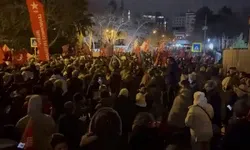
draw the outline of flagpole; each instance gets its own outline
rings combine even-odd
[[[37,58],[37,47],[34,47],[34,49],[35,61]]]

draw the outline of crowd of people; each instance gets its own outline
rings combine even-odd
[[[217,150],[250,150],[250,144],[248,140],[250,136],[250,79],[247,73],[237,71],[237,69],[232,67],[225,73],[220,65],[216,65],[212,63],[202,64],[199,59],[184,59],[169,57],[164,65],[157,65],[152,57],[142,57],[140,62],[135,55],[125,53],[111,57],[104,57],[94,58],[90,56],[58,57],[51,58],[50,62],[41,62],[31,61],[27,64],[16,66],[8,64],[2,64],[0,68],[0,120],[0,149],[9,150],[15,149],[36,150],[135,150]]]

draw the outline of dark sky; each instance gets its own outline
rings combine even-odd
[[[182,12],[186,12],[189,9],[195,11],[199,8],[205,5],[216,11],[217,10],[223,6],[226,5],[230,7],[235,11],[239,11],[243,8],[247,6],[250,6],[250,0],[124,0],[125,8],[129,9],[133,12],[151,12],[160,11],[165,15],[169,17],[171,17]],[[89,1],[91,10],[96,9],[98,9],[98,11],[103,11],[105,5],[106,7],[109,1],[110,0],[87,0]],[[120,1],[121,0],[116,0],[119,5]]]

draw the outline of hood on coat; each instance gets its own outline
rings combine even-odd
[[[33,117],[38,115],[41,114],[42,114],[42,100],[41,96],[37,95],[32,95],[29,100],[28,105],[28,109],[27,111],[29,116]]]
[[[199,91],[194,93],[194,98],[193,105],[198,105],[203,106],[207,104],[207,98],[205,97],[205,93]]]
[[[181,88],[178,95],[185,97],[189,97],[192,98],[192,94],[191,90],[190,90],[186,88]]]
[[[129,96],[129,92],[128,89],[124,88],[120,90],[119,96],[123,96],[128,97]]]

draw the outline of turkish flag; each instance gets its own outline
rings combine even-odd
[[[25,64],[27,61],[27,51],[25,50],[20,50],[22,51],[13,52],[12,57],[12,63],[15,64]]]
[[[29,12],[30,16],[30,20],[32,28],[33,33],[37,41],[37,46],[39,54],[39,59],[43,61],[48,61],[49,59],[49,49],[48,44],[47,29],[44,12],[44,8],[42,3],[38,0],[26,0],[26,2]]]

